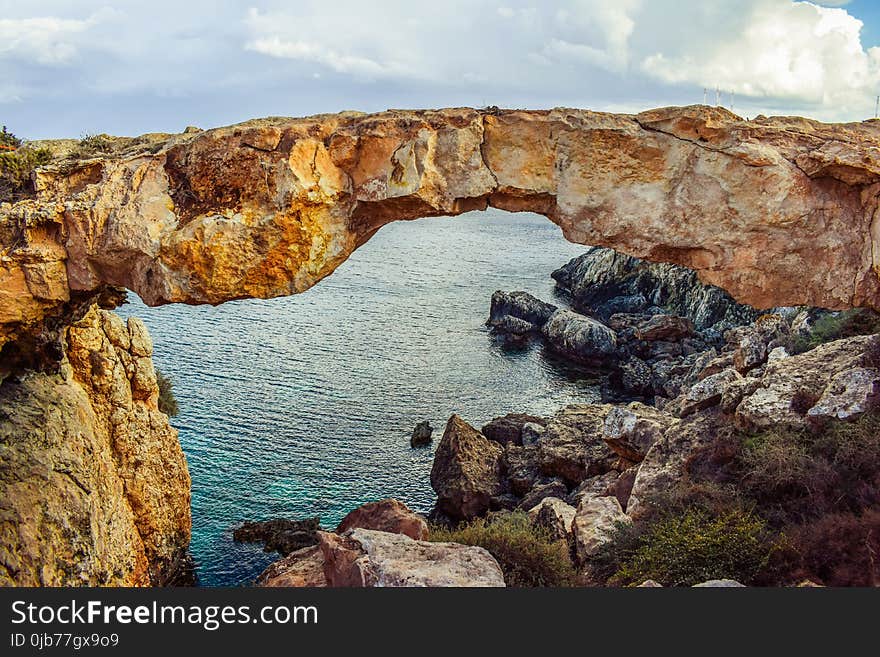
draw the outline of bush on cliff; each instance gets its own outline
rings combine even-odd
[[[493,515],[488,518],[480,518],[452,529],[433,527],[429,539],[436,542],[450,542],[483,547],[495,557],[501,567],[507,585],[514,587],[551,587],[572,586],[577,583],[577,574],[571,560],[569,545],[565,540],[553,540],[545,529],[534,526],[526,512],[511,512]]]
[[[816,320],[808,335],[793,338],[788,350],[793,354],[802,353],[822,344],[836,340],[854,336],[875,334],[880,333],[880,315],[872,310],[861,308],[856,308],[822,316]]]
[[[733,510],[716,517],[695,508],[679,515],[670,515],[653,524],[637,538],[628,537],[629,548],[611,582],[616,584],[636,585],[650,578],[666,586],[690,586],[707,580],[730,578],[746,584],[752,583],[767,566],[773,553],[777,548],[777,540],[764,521],[751,512]]]
[[[32,175],[35,168],[49,163],[52,159],[51,152],[47,149],[22,146],[22,141],[3,127],[0,137],[0,159],[0,202],[13,202],[33,192]]]
[[[156,368],[156,378],[159,391],[158,407],[160,411],[171,417],[175,416],[179,414],[179,408],[173,390],[173,380],[165,375]]]
[[[808,578],[830,586],[873,585],[880,577],[880,414],[869,413],[851,422],[835,422],[813,429],[776,428],[753,435],[727,434],[692,456],[686,466],[686,477],[662,494],[643,501],[641,516],[632,527],[619,529],[613,541],[597,559],[596,572],[611,584],[632,584],[651,577],[663,583],[685,582],[704,576],[707,555],[726,567],[726,572],[716,571],[713,576],[732,577],[746,583],[766,585],[793,585]]]

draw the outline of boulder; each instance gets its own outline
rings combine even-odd
[[[610,497],[595,497],[584,499],[578,507],[572,523],[576,553],[581,563],[587,562],[612,540],[619,525],[624,524],[631,524],[632,520],[624,513],[617,499]]]
[[[734,415],[737,426],[749,431],[757,431],[776,426],[803,428],[808,424],[807,412],[821,399],[831,382],[838,374],[863,367],[865,350],[873,336],[858,336],[822,344],[806,352],[768,363],[756,389],[751,394],[745,395],[737,407]],[[836,393],[830,390],[825,405],[812,418],[819,419],[833,407]],[[848,377],[843,377],[831,390],[844,391]]]
[[[483,548],[452,543],[438,543],[414,540],[406,535],[356,528],[342,535],[321,532],[319,545],[324,559],[324,571],[328,587],[505,587],[502,571],[493,556]]]
[[[619,475],[617,471],[612,470],[604,474],[587,478],[570,493],[566,499],[568,503],[576,508],[585,498],[600,497],[614,494],[614,488]]]
[[[549,497],[563,498],[567,496],[568,492],[567,486],[558,477],[544,482],[538,483],[530,490],[529,490],[518,504],[517,508],[527,511],[531,509],[542,500]]]
[[[531,446],[535,445],[539,442],[546,432],[545,424],[541,424],[532,422],[528,422],[523,425],[521,431],[522,444],[525,446]]]
[[[486,324],[499,330],[517,333],[524,333],[530,331],[539,331],[558,307],[543,301],[524,291],[505,292],[500,290],[493,293],[491,300],[490,316]]]
[[[635,331],[635,339],[646,341],[676,341],[686,337],[694,335],[695,329],[693,322],[687,318],[670,315],[655,315],[638,326]]]
[[[394,499],[386,499],[365,504],[352,511],[343,518],[336,530],[340,534],[354,528],[358,528],[403,534],[417,540],[428,540],[428,527],[424,518],[412,511],[403,503]]]
[[[615,379],[619,380],[619,387],[626,393],[634,395],[642,395],[649,396],[653,394],[654,390],[654,373],[651,367],[641,359],[632,355],[616,369],[616,375]]]
[[[540,470],[538,464],[537,450],[533,445],[523,446],[509,443],[505,446],[503,458],[503,469],[511,492],[518,496],[523,496],[532,488],[540,477]]]
[[[860,367],[842,371],[833,376],[815,405],[807,411],[807,419],[814,422],[832,419],[843,420],[851,420],[877,407],[880,393],[880,370]]]
[[[730,386],[740,381],[743,377],[734,369],[727,369],[715,374],[708,376],[697,383],[684,393],[679,412],[680,416],[684,417],[697,411],[705,409],[720,403],[725,392]]]
[[[606,364],[617,359],[617,340],[614,332],[599,321],[569,310],[561,309],[554,312],[542,329],[542,333],[550,347],[559,354],[585,364],[594,365]]]
[[[710,580],[694,585],[693,588],[699,588],[703,587],[708,588],[733,588],[746,587],[742,584],[732,579],[716,579],[714,580]]]
[[[432,487],[438,496],[437,509],[455,520],[468,520],[483,514],[490,509],[490,499],[502,493],[502,447],[497,443],[486,438],[457,415],[453,415],[449,420],[435,454],[430,478]]]
[[[722,430],[730,430],[730,422],[716,408],[673,421],[664,433],[663,437],[652,446],[639,466],[633,485],[627,511],[630,515],[634,514],[632,498],[637,498],[644,502],[652,499],[665,492],[682,478],[687,461],[697,450],[713,442]]]
[[[256,580],[255,586],[262,587],[326,587],[327,583],[324,573],[324,558],[321,549],[317,544],[293,552],[268,566]]]
[[[411,447],[425,446],[430,444],[433,431],[429,421],[425,420],[418,423],[414,429],[411,438]]]
[[[536,526],[546,529],[549,535],[554,539],[568,540],[572,533],[572,522],[576,513],[576,509],[559,498],[553,497],[547,497],[527,512]]]
[[[587,404],[585,405],[571,405],[562,409],[549,419],[542,436],[536,447],[537,461],[542,474],[551,477],[560,477],[568,486],[577,486],[586,478],[606,473],[614,466],[617,456],[602,439],[602,434],[605,417],[611,407],[607,405]]]
[[[616,406],[609,411],[604,421],[602,438],[611,449],[629,462],[636,463],[641,462],[652,445],[663,436],[664,432],[672,421],[672,417],[649,406],[635,402],[625,407]]]
[[[523,426],[528,423],[537,424],[543,426],[545,419],[536,416],[522,413],[510,413],[504,416],[494,418],[481,428],[481,433],[487,438],[503,445],[511,442],[519,445],[523,445],[522,432]]]

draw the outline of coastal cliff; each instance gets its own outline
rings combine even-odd
[[[880,175],[880,123],[828,125],[800,118],[742,119],[720,108],[684,107],[621,116],[566,108],[543,111],[454,109],[262,119],[213,130],[117,139],[101,152],[57,159],[33,172],[34,194],[0,209],[0,584],[157,585],[173,580],[185,558],[191,528],[189,474],[175,431],[158,408],[152,346],[143,324],[132,318],[126,325],[109,310],[121,303],[119,288],[133,289],[150,305],[178,302],[197,304],[298,294],[323,279],[388,222],[492,208],[545,214],[573,242],[609,247],[629,256],[687,266],[703,282],[728,291],[736,301],[758,307],[806,304],[828,308],[880,307],[880,251],[875,243]],[[516,485],[536,499],[572,494],[585,480],[632,469],[635,450],[621,454],[599,437],[611,411],[604,404],[528,429],[536,434],[557,431],[560,443],[544,442],[540,473],[498,482],[503,453],[508,474],[529,444],[498,447],[462,422],[458,432],[487,448],[486,490],[468,500],[466,517],[512,503]],[[714,409],[734,383],[736,402],[757,417],[766,409],[788,415],[798,390],[749,385],[770,365],[777,335],[732,333],[724,363],[687,363],[696,380],[662,391],[679,405],[663,411],[679,424],[697,422],[682,410],[688,402]],[[541,329],[581,360],[638,355],[641,393],[652,396],[673,340],[694,331],[685,318],[607,327],[593,318],[555,307]],[[835,375],[870,368],[850,387],[873,403],[877,373],[866,341],[851,343],[869,367],[847,361]],[[810,411],[839,383],[824,379],[811,390]],[[555,490],[531,490],[540,477],[553,475]],[[636,449],[645,462],[657,443]],[[745,364],[755,346],[761,358]],[[688,401],[693,390],[708,397]]]
[[[189,472],[176,433],[158,407],[158,388],[151,358],[153,345],[143,323],[132,317],[126,324],[114,313],[91,306],[84,315],[63,331],[66,348],[56,373],[29,371],[12,376],[0,386],[0,585],[44,586],[157,585],[176,580],[185,566],[191,529]]]

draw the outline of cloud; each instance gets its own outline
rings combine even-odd
[[[15,19],[6,18],[0,19],[0,59],[13,58],[24,59],[41,65],[54,66],[69,64],[77,54],[83,33],[113,14],[112,10],[101,10],[84,19],[69,19],[50,16]]]
[[[641,68],[648,75],[670,84],[686,83],[713,88],[717,86],[751,98],[772,98],[827,108],[862,104],[873,94],[880,78],[880,48],[863,48],[860,37],[863,24],[843,9],[825,7],[810,3],[773,0],[760,0],[741,5],[721,14],[693,14],[691,27],[679,42],[646,55],[641,62]]]

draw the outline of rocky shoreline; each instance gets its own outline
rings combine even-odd
[[[493,294],[488,326],[504,340],[521,344],[540,339],[563,357],[608,371],[607,403],[571,405],[546,418],[516,412],[496,418],[478,430],[456,414],[449,419],[435,452],[430,481],[438,500],[429,520],[433,528],[485,527],[524,514],[542,541],[560,542],[580,585],[622,585],[628,572],[630,585],[739,586],[738,577],[753,585],[840,584],[845,577],[831,568],[810,567],[809,557],[781,541],[787,530],[795,537],[831,518],[839,522],[845,505],[830,506],[825,514],[772,524],[771,514],[753,510],[740,496],[745,486],[724,481],[744,457],[743,446],[778,432],[794,432],[817,441],[837,430],[873,421],[880,399],[880,343],[873,334],[844,337],[801,351],[820,320],[838,315],[811,308],[786,308],[764,313],[736,303],[722,290],[701,284],[693,273],[671,265],[654,265],[601,249],[593,249],[552,274],[573,308],[560,308],[522,292]],[[499,562],[445,544],[441,555],[427,543],[428,525],[398,501],[386,500],[357,509],[333,532],[318,532],[317,545],[289,554],[261,575],[258,585],[493,585]],[[625,564],[609,571],[626,536],[642,531],[642,538],[673,514],[708,526],[732,518],[750,521],[767,544],[766,560],[751,554],[754,562],[721,553],[701,569],[704,577],[649,568],[629,573]],[[848,559],[865,565],[873,553],[870,525],[880,501],[880,466],[867,467],[857,501],[848,509],[858,529],[840,540],[855,543],[866,534],[865,555]],[[438,558],[447,563],[451,579],[437,579],[430,566]],[[726,527],[723,540],[738,540],[741,526]],[[876,583],[876,573],[865,568],[858,583]],[[869,427],[868,449],[880,450],[875,431]],[[689,546],[693,560],[706,558],[697,547]],[[787,464],[768,464],[782,478]],[[639,572],[660,574],[637,581]],[[478,562],[480,574],[467,569]],[[841,557],[840,567],[853,566]]]

